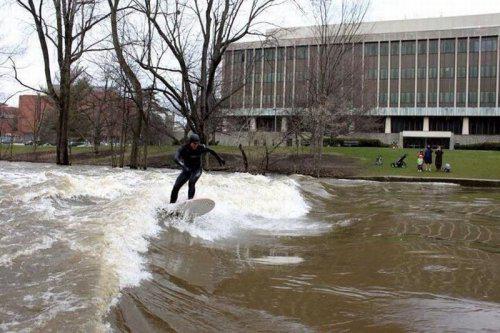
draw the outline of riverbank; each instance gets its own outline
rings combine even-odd
[[[418,173],[416,169],[416,156],[419,149],[404,149],[349,147],[325,147],[319,177],[358,179],[382,181],[424,182],[428,181],[439,182],[449,182],[469,186],[490,186],[497,187],[500,180],[500,152],[494,151],[468,151],[462,150],[444,151],[443,163],[450,163],[452,167],[452,173],[435,171]],[[318,176],[313,167],[313,159],[308,147],[280,147],[266,153],[265,147],[244,147],[248,165],[246,169],[242,155],[237,147],[217,146],[213,147],[227,162],[224,167],[219,167],[216,161],[210,157],[207,169],[217,171],[261,173],[298,174]],[[111,166],[113,153],[106,147],[102,147],[98,154],[94,153],[91,147],[73,147],[71,153],[71,164],[77,164]],[[55,152],[53,147],[40,147],[36,153],[32,152],[29,147],[21,146],[15,146],[11,158],[3,148],[2,160],[54,163],[55,159]],[[149,146],[148,151],[148,167],[163,168],[177,168],[171,156],[178,147],[170,146]],[[405,168],[392,168],[390,164],[404,154],[408,155],[405,162],[409,165]],[[381,156],[383,162],[381,166],[375,165],[376,156]],[[124,158],[128,161],[128,151]],[[120,159],[115,155],[115,162]]]

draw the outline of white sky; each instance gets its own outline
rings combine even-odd
[[[371,4],[365,20],[369,21],[390,20],[447,16],[468,15],[490,13],[500,13],[500,0],[371,0]],[[44,85],[44,78],[41,55],[38,42],[32,28],[30,28],[31,21],[29,16],[15,5],[0,7],[0,45],[11,45],[24,47],[26,50],[23,55],[18,57],[16,61],[22,69],[19,74],[25,82],[34,86]],[[289,6],[285,8],[276,8],[267,15],[268,19],[280,26],[297,26],[311,24],[293,7]],[[9,95],[23,88],[13,81],[2,81],[0,85],[0,95]],[[9,105],[17,105],[17,97],[9,101]]]

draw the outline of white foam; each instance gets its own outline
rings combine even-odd
[[[298,264],[303,262],[304,260],[303,258],[296,256],[264,256],[266,257],[255,258],[251,258],[250,261],[260,264],[269,265],[285,265]]]
[[[299,183],[287,177],[267,177],[260,175],[236,174],[204,174],[199,182],[197,196],[212,198],[216,203],[214,210],[208,214],[198,218],[191,222],[180,220],[170,220],[170,225],[175,227],[182,231],[211,242],[223,238],[237,237],[240,233],[253,232],[261,234],[288,235],[315,234],[329,230],[330,226],[322,223],[312,222],[304,218],[311,209],[301,194]],[[184,196],[186,192],[181,192],[180,197]]]
[[[57,241],[57,237],[45,236],[45,235],[38,239],[37,239],[35,243],[30,244],[26,247],[27,246],[23,245],[23,249],[18,250],[13,253],[7,254],[3,254],[0,258],[0,266],[10,266],[14,260],[22,256],[28,256],[33,254],[36,252],[43,250],[48,249]]]
[[[146,172],[103,168],[74,167],[65,169],[53,166],[21,165],[17,168],[13,164],[1,165],[0,181],[9,187],[8,204],[17,206],[18,211],[27,212],[40,219],[48,234],[38,239],[27,239],[26,247],[12,254],[0,256],[0,264],[8,265],[15,259],[50,247],[57,241],[67,244],[69,248],[95,260],[100,267],[101,276],[96,289],[101,293],[95,296],[105,302],[104,311],[115,301],[120,289],[137,285],[143,280],[151,277],[144,254],[148,249],[149,242],[162,231],[157,214],[158,209],[168,205],[171,188],[179,172],[171,170],[150,170]],[[213,242],[223,238],[238,237],[241,233],[250,232],[269,234],[308,234],[326,230],[329,225],[311,222],[304,218],[310,208],[301,194],[299,183],[287,177],[268,177],[243,174],[220,174],[204,173],[197,185],[197,197],[209,197],[216,202],[215,210],[191,223],[184,220],[170,220],[169,224],[196,237]],[[285,258],[256,259],[265,264],[291,264],[300,262],[302,258],[289,257]],[[183,201],[187,196],[187,185],[178,196]],[[57,237],[47,236],[52,227],[57,229]],[[88,201],[78,201],[81,197],[93,199]],[[30,229],[30,225],[20,225],[24,228]],[[19,172],[19,168],[25,168],[24,172]]]

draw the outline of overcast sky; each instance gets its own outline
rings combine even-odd
[[[500,13],[500,0],[372,0],[366,19],[368,21],[392,20],[418,18],[496,13]],[[23,11],[19,9],[13,4],[5,8],[0,8],[0,38],[4,41],[0,42],[0,47],[7,44],[24,46],[26,50],[25,54],[17,60],[22,67],[21,76],[30,85],[39,86],[44,84],[42,61],[38,42],[35,35],[29,25],[31,24],[30,17]],[[268,16],[270,20],[282,26],[300,26],[309,22],[293,8],[280,8],[272,11]],[[0,83],[0,92],[7,96],[23,88],[13,82],[4,81]],[[17,97],[8,102],[12,105],[17,105]]]

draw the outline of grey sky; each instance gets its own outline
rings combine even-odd
[[[466,15],[490,13],[500,13],[500,0],[379,0],[372,0],[367,16],[367,21],[392,20],[418,18],[448,16]],[[19,9],[14,4],[0,10],[0,32],[5,44],[25,46],[26,50],[25,54],[17,59],[22,69],[20,76],[29,84],[35,86],[43,85],[44,81],[42,63],[38,42],[32,28],[28,27],[31,23],[30,19],[25,12]],[[301,16],[295,8],[281,8],[274,9],[268,16],[269,20],[283,26],[297,26],[309,24],[308,18]],[[0,93],[7,95],[22,89],[17,83],[7,81],[0,83]],[[12,105],[17,105],[17,97],[8,102]],[[299,0],[300,3],[306,0]]]

